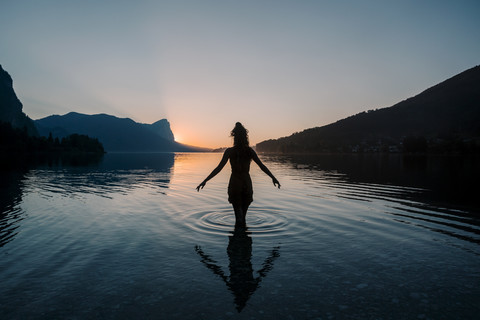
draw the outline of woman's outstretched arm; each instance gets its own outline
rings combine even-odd
[[[196,187],[197,191],[198,191],[204,187],[207,181],[208,181],[218,174],[223,168],[227,162],[229,158],[230,154],[230,148],[228,148],[224,153],[224,154],[220,162],[216,168],[209,174],[205,180]]]
[[[270,171],[261,161],[256,153],[252,148],[252,158],[256,164],[260,167],[262,171],[266,173],[268,176],[272,178],[272,180],[273,184],[279,188],[281,186],[279,182]]]

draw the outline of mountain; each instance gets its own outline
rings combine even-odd
[[[92,139],[87,136],[75,134],[67,136],[60,140],[51,138],[40,137],[34,123],[22,110],[23,106],[13,90],[13,81],[10,75],[0,66],[0,155],[0,169],[8,168],[26,165],[28,163],[42,159],[48,158],[48,161],[57,160],[61,157],[64,162],[67,156],[72,156],[76,159],[81,155],[91,158],[97,158],[103,155],[104,149],[101,143],[96,139]]]
[[[88,115],[72,112],[62,116],[56,115],[33,121],[22,111],[23,106],[14,91],[12,77],[0,66],[0,130],[2,134],[0,146],[1,152],[18,153],[46,152],[51,150],[64,151],[69,148],[68,142],[74,140],[75,144],[96,145],[99,141],[103,144],[103,148],[108,151],[135,151],[139,152],[178,151],[207,151],[204,149],[185,145],[175,142],[168,120],[163,119],[152,124],[141,124],[127,118],[123,119],[104,114]],[[88,139],[82,135],[88,135],[94,139]],[[42,138],[48,136],[52,135],[48,139]],[[44,137],[38,139],[39,134]]]
[[[171,130],[170,125],[167,119],[163,119],[151,124],[142,124],[143,126],[152,132],[157,134],[162,137],[170,141],[174,141],[174,135],[172,131]]]
[[[121,152],[152,152],[175,151],[199,151],[202,149],[181,144],[174,141],[174,137],[168,121],[164,119],[151,124],[146,124],[138,123],[128,118],[119,118],[111,115],[101,114],[89,115],[72,112],[61,116],[59,115],[54,115],[34,121],[40,135],[47,136],[52,133],[53,138],[57,137],[61,138],[67,135],[75,133],[87,135],[98,139],[103,145],[106,151]]]
[[[308,129],[290,136],[261,142],[256,147],[259,152],[299,153],[391,151],[474,152],[479,152],[480,148],[480,66],[476,66],[432,87],[413,97],[398,103],[390,107],[360,113],[325,126]]]
[[[13,88],[13,81],[10,75],[0,66],[0,122],[8,122],[12,127],[21,129],[26,128],[28,134],[34,136],[38,135],[37,131],[33,122],[22,110],[24,107],[16,95]]]

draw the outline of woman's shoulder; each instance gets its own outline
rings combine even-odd
[[[249,146],[249,147],[245,149],[246,153],[247,155],[248,153],[248,157],[252,159],[254,159],[256,155],[256,153],[254,149],[253,148]]]
[[[233,147],[228,147],[230,148],[226,148],[224,152],[224,156],[230,156],[234,150]]]

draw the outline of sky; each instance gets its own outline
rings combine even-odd
[[[168,119],[177,141],[196,146],[215,148],[231,145],[230,131],[238,120],[249,130],[252,145],[267,139],[274,139],[310,128],[325,125],[363,111],[391,106],[465,70],[480,64],[480,1],[451,0],[375,1],[242,0],[138,1],[114,0],[96,1],[46,0],[40,1],[2,0],[0,7],[0,64],[13,77],[15,90],[24,107],[23,111],[32,119],[39,119],[53,114],[65,114],[72,111],[89,114],[105,113],[143,123],[152,123],[164,118]]]

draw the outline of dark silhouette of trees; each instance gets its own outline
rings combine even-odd
[[[8,122],[0,122],[0,152],[6,157],[10,156],[13,157],[17,155],[29,155],[51,153],[89,153],[102,154],[105,152],[102,144],[95,138],[91,138],[85,135],[73,134],[62,139],[60,142],[58,138],[53,139],[51,132],[48,137],[29,136],[26,127],[22,129],[14,128]]]
[[[71,152],[83,152],[100,153],[104,153],[104,149],[102,145],[97,138],[91,138],[85,135],[75,134],[71,134],[61,140],[60,146],[66,151]]]
[[[403,141],[403,151],[409,153],[423,153],[427,151],[427,141],[425,137],[421,136],[407,136]]]

